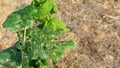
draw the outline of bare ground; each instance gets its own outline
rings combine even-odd
[[[72,52],[68,51],[64,57],[60,59],[59,60],[59,64],[57,65],[52,65],[47,68],[120,68],[120,0],[56,0],[56,2],[60,10],[55,16],[63,20],[66,24],[71,30],[71,31],[66,37],[66,38],[70,38],[74,40],[76,44],[76,50]],[[0,9],[3,9],[1,10],[0,11],[0,23],[1,25],[6,18],[8,14],[9,14],[16,9],[17,9],[22,6],[28,4],[29,0],[15,0],[17,1],[11,0],[0,0]],[[6,34],[6,32],[3,32],[0,34]],[[11,34],[12,37],[15,34]],[[16,38],[14,38],[9,39],[12,40]],[[1,42],[1,38],[0,40]]]

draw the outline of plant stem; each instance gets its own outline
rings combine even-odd
[[[26,32],[27,28],[25,26],[24,31],[24,44],[26,41]]]

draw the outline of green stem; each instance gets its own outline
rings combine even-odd
[[[25,26],[24,31],[24,44],[26,41],[26,32],[27,28]]]
[[[46,21],[43,27],[43,30],[41,31],[44,31],[47,25],[47,23]]]
[[[21,65],[20,64],[19,68],[22,68],[23,64],[22,66],[23,62],[23,59],[24,53],[22,50],[21,55],[21,60],[22,58]]]

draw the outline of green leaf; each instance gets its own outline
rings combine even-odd
[[[51,13],[57,13],[58,11],[58,9],[56,5],[54,0],[50,0],[53,2],[51,2],[52,4],[52,8]]]
[[[14,12],[8,16],[7,20],[3,23],[3,27],[4,27],[12,31],[13,31],[21,27],[21,25],[19,24],[22,20],[21,21],[21,17],[18,13]]]
[[[25,50],[24,50],[28,57],[28,59],[31,59],[32,58],[34,54],[34,49],[29,45],[25,45],[27,46]]]
[[[62,21],[56,18],[51,18],[53,19],[49,20],[46,27],[51,29],[55,31],[58,30],[63,30],[65,32],[69,32],[69,30]]]
[[[57,58],[53,56],[52,59],[53,64],[57,64],[58,63]]]
[[[40,58],[44,60],[49,58],[48,57],[48,56],[44,49],[40,48],[39,53]]]
[[[13,62],[8,62],[2,65],[5,66],[7,68],[17,68],[19,66],[15,64],[17,63]]]
[[[24,56],[22,60],[22,68],[30,68],[29,64],[29,60],[28,60],[27,56]]]
[[[48,61],[46,60],[41,60],[42,64],[44,65],[48,65]]]
[[[40,58],[39,57],[44,60],[48,59],[49,56],[48,55],[45,51],[39,44],[39,46],[37,45],[32,46],[34,47],[34,56],[31,58],[36,59]]]
[[[12,31],[13,31],[17,30],[26,26],[30,26],[31,24],[35,22],[35,17],[34,16],[37,11],[36,10],[33,6],[34,5],[29,5],[24,8],[14,12],[10,14],[6,20],[3,24],[3,28],[4,27]]]
[[[6,63],[10,61],[10,54],[5,52],[0,52],[0,64],[2,64]]]
[[[73,45],[75,45],[73,41],[71,40],[69,41],[67,41],[64,43],[63,44],[65,48],[70,48],[71,50],[75,50],[75,46]]]
[[[21,55],[20,57],[21,54],[16,48],[15,46],[12,47],[7,49],[0,52],[0,64],[4,65],[5,67],[12,68],[10,67],[14,68],[17,68],[21,62]]]

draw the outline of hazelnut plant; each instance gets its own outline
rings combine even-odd
[[[45,66],[48,66],[50,63],[57,64],[57,59],[63,56],[65,52],[65,49],[68,48],[72,50],[76,49],[75,48],[74,43],[72,40],[68,40],[62,41],[60,39],[60,35],[65,33],[68,32],[69,32],[69,30],[61,20],[56,18],[52,16],[52,14],[57,12],[58,10],[58,8],[57,8],[54,0],[32,0],[32,2],[31,4],[24,7],[23,8],[16,11],[10,14],[6,20],[3,25],[3,27],[9,29],[10,31],[17,32],[19,39],[16,43],[15,45],[10,48],[7,49],[0,52],[0,65],[2,65],[8,68],[41,68]]]

